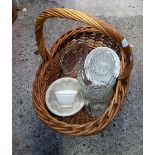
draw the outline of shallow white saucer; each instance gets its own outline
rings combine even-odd
[[[81,94],[80,91],[81,91],[80,88],[78,81],[76,79],[68,77],[64,77],[66,78],[61,78],[52,83],[49,87],[46,93],[45,100],[46,100],[46,104],[49,110],[56,115],[65,117],[66,116],[70,116],[75,114],[81,110],[84,105],[84,99]],[[77,90],[79,92],[74,102],[72,107],[62,107],[61,105],[56,98],[54,91],[58,91],[60,90]]]

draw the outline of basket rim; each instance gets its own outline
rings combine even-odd
[[[113,116],[111,112],[107,113],[109,112],[107,111],[111,110],[112,112],[112,104],[110,104],[110,105],[107,109],[101,116],[94,120],[87,123],[81,124],[70,124],[66,122],[61,121],[53,117],[48,113],[46,113],[46,116],[48,116],[53,120],[55,120],[60,126],[60,124],[66,126],[62,129],[59,129],[57,130],[57,127],[53,127],[53,130],[54,129],[62,133],[67,133],[71,135],[88,135],[91,134],[96,133],[96,131],[97,130],[92,130],[92,132],[89,132],[87,133],[83,131],[83,133],[81,134],[79,131],[78,129],[86,127],[87,126],[89,127],[93,125],[93,124],[97,124],[100,126],[99,130],[97,131],[98,132],[108,125],[111,121],[116,115],[118,112],[118,110],[115,110]],[[58,48],[58,46],[62,43],[62,39],[64,41],[65,39],[63,38],[68,38],[73,32],[77,33],[82,30],[83,32],[85,31],[92,30],[93,32],[94,28],[88,27],[81,27],[69,31],[65,33],[59,38],[57,40],[52,46],[50,51],[51,51],[52,53],[54,48],[56,52]],[[38,82],[38,78],[40,75],[40,71],[42,70],[46,70],[47,66],[51,64],[50,63],[48,60],[45,64],[44,61],[40,66],[37,73],[35,77],[35,80],[33,86],[33,102],[36,110],[36,106],[35,99],[36,101],[34,94],[36,83]],[[99,124],[102,123],[102,120],[106,115],[108,113],[109,114],[107,123],[104,124],[104,126],[100,125]],[[127,85],[123,96],[125,96],[128,88],[129,77],[128,75],[127,81]],[[40,119],[48,126],[50,125],[44,120],[39,115],[36,111],[37,114]],[[121,80],[119,80],[117,84],[117,90],[120,86],[121,88]],[[68,127],[71,128],[72,126],[72,131],[66,131],[63,129]],[[118,109],[121,105],[123,101],[122,99],[121,103],[119,103]],[[99,32],[98,30],[95,32]],[[78,130],[78,132],[76,132],[77,130]],[[114,97],[113,100],[115,99]],[[123,98],[124,100],[124,97]],[[114,105],[114,102],[113,103]],[[111,116],[110,114],[111,113]]]

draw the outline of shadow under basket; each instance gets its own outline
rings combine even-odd
[[[123,37],[121,33],[116,30],[110,25],[105,22],[94,17],[77,10],[62,8],[51,8],[42,12],[37,18],[35,27],[36,39],[42,61],[42,62],[37,72],[33,86],[33,90],[32,94],[34,107],[37,115],[48,127],[58,132],[70,135],[79,136],[85,136],[95,134],[99,132],[105,128],[114,118],[118,112],[121,106],[129,85],[129,79],[133,64],[132,51],[130,46]],[[121,67],[119,76],[116,83],[114,91],[114,95],[110,102],[108,107],[104,113],[98,118],[94,118],[87,113],[85,107],[75,115],[67,117],[59,117],[49,112],[46,106],[45,99],[45,95],[48,88],[54,81],[61,77],[62,71],[60,67],[60,60],[64,53],[66,48],[70,47],[75,41],[81,42],[87,45],[91,50],[97,47],[104,46],[111,48],[117,53],[120,59],[121,63]],[[53,45],[50,50],[46,49],[43,37],[43,24],[46,19],[55,17],[66,18],[73,20],[80,21],[89,25],[89,27],[80,27],[70,31],[62,35]]]

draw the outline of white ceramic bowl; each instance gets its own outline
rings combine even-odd
[[[58,101],[61,105],[63,107],[72,107],[76,97],[78,93],[78,91],[74,90],[59,90],[61,91],[56,91],[55,94]]]
[[[111,80],[118,77],[120,70],[120,61],[118,55],[111,49],[107,47],[100,47],[96,48],[89,53],[85,60],[84,66],[86,71],[86,75],[88,79],[94,83],[101,82],[105,81],[103,82],[107,83],[111,81],[109,80]]]
[[[64,117],[73,115],[81,110],[84,105],[84,99],[81,94],[82,93],[76,93],[81,91],[80,86],[77,79],[68,77],[64,77],[57,80],[52,83],[47,90],[45,98],[46,102],[46,104],[49,110],[56,115]],[[64,103],[69,104],[69,102],[72,103],[72,107],[71,107],[67,105],[66,107],[61,105],[63,104],[64,106]],[[69,97],[70,89],[72,92]],[[67,93],[68,95],[66,95]],[[70,97],[70,101],[69,99]]]

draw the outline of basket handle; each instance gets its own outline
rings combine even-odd
[[[125,47],[122,46],[122,41],[125,40],[120,32],[119,32],[107,23],[92,16],[86,14],[80,11],[72,9],[64,8],[51,8],[44,11],[37,17],[35,27],[36,39],[39,51],[42,58],[43,62],[45,62],[48,60],[50,61],[52,59],[56,49],[52,49],[54,50],[50,52],[46,49],[44,40],[43,35],[43,25],[46,19],[51,18],[58,17],[63,18],[67,18],[73,20],[79,21],[87,24],[97,29],[102,32],[108,36],[112,38],[123,48],[124,52],[128,53],[129,55],[133,54],[131,52],[132,50],[130,46],[131,45],[128,45]],[[132,69],[133,65],[133,61],[130,61],[129,63],[124,70],[120,73],[119,78],[120,80],[125,78],[128,77]]]
[[[71,9],[63,8],[51,8],[44,11],[37,17],[35,27],[36,39],[40,54],[44,62],[46,62],[46,60],[52,58],[52,53],[49,53],[45,46],[43,35],[43,23],[44,23],[46,19],[51,18],[58,17],[63,18],[67,18],[73,20],[79,21],[87,24],[99,30],[104,33],[108,36],[114,38],[117,43],[121,44],[121,42],[123,39],[123,38],[122,34],[117,31],[108,24],[103,21],[100,20],[96,18],[86,14],[80,11]]]

